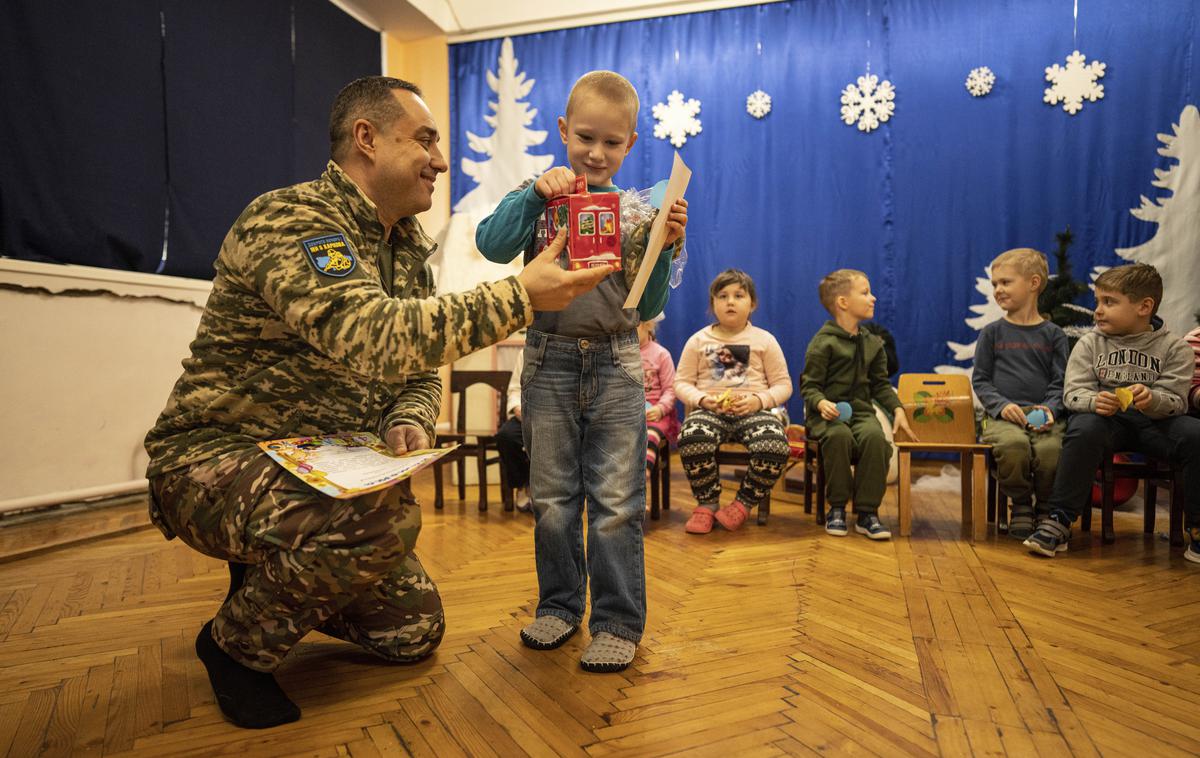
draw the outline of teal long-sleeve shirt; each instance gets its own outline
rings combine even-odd
[[[623,333],[634,329],[640,321],[651,319],[661,313],[668,299],[668,283],[673,246],[663,250],[649,278],[645,290],[635,310],[621,308],[630,291],[624,273],[617,272],[605,278],[596,288],[573,301],[565,310],[556,312],[535,311],[531,328],[546,333],[577,338]],[[492,262],[507,263],[530,247],[546,203],[535,191],[531,181],[504,197],[494,212],[480,223],[476,232],[476,245],[485,258]],[[616,186],[588,188],[593,192],[617,192]]]

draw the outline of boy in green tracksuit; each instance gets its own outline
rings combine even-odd
[[[852,496],[857,517],[855,530],[873,540],[887,540],[891,535],[878,519],[878,508],[884,495],[891,448],[875,414],[872,400],[894,415],[894,428],[915,440],[898,397],[888,381],[883,340],[859,328],[861,322],[873,318],[875,300],[865,273],[843,268],[826,276],[819,285],[819,298],[834,320],[827,321],[808,344],[800,390],[805,402],[807,435],[819,440],[830,508],[826,521],[826,532],[837,537],[847,535],[846,506]],[[838,402],[849,404],[850,418],[843,421]],[[851,464],[856,456],[856,468],[852,473]]]

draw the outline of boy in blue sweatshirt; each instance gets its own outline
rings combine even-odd
[[[588,582],[592,591],[591,640],[580,661],[587,671],[621,671],[632,662],[644,628],[646,607],[642,529],[645,498],[643,461],[646,442],[643,382],[637,325],[660,314],[666,301],[672,251],[666,248],[658,260],[636,309],[622,309],[630,289],[625,271],[611,275],[560,313],[537,311],[526,338],[521,382],[525,443],[531,462],[530,492],[535,516],[535,555],[540,595],[535,620],[520,632],[524,645],[536,649],[558,648],[574,634],[582,621]],[[590,192],[616,192],[612,179],[637,139],[638,93],[624,77],[610,71],[592,71],[573,85],[559,128],[571,168],[556,167],[505,196],[493,214],[479,223],[475,244],[488,260],[505,264],[523,252],[530,261],[548,200],[571,192],[577,175],[586,175]],[[671,246],[682,237],[687,220],[686,200],[669,209],[666,244]],[[645,230],[623,243],[623,262],[627,268],[641,263],[634,256],[645,247]],[[583,548],[582,522],[585,501],[589,526],[586,555]]]

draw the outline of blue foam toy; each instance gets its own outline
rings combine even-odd
[[[653,405],[650,401],[646,401],[645,404],[645,410],[648,411],[653,407]]]
[[[1027,420],[1029,425],[1034,428],[1038,428],[1045,425],[1048,419],[1045,412],[1041,409],[1033,409],[1026,414]]]
[[[851,405],[847,402],[841,401],[836,404],[838,412],[838,420],[842,422],[847,422],[851,419],[853,411]]]
[[[655,184],[650,193],[649,202],[651,206],[661,209],[668,181],[664,179]]]

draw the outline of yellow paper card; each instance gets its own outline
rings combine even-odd
[[[1114,391],[1122,411],[1126,411],[1133,402],[1133,393],[1128,387],[1117,387]]]

